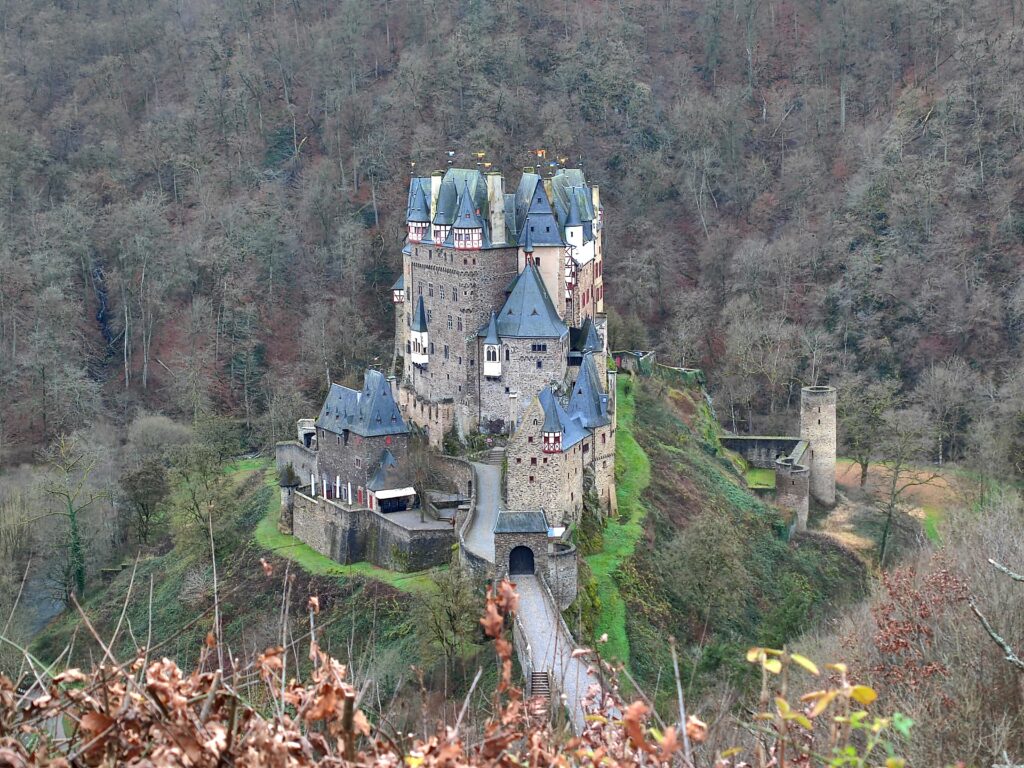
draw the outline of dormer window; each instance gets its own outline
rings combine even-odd
[[[482,229],[467,229],[455,228],[454,233],[454,245],[456,249],[465,250],[479,250],[482,246]]]
[[[417,243],[422,241],[426,237],[427,229],[429,225],[425,222],[408,222],[408,241]]]
[[[496,378],[501,376],[501,363],[498,345],[484,345],[484,376]]]
[[[557,453],[561,452],[562,436],[562,432],[542,432],[542,449],[544,453]]]

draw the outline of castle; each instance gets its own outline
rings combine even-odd
[[[505,442],[505,497],[489,503],[491,513],[506,509],[494,527],[495,541],[505,541],[510,520],[525,521],[553,540],[580,518],[588,493],[605,513],[614,507],[615,371],[608,369],[603,277],[602,218],[599,193],[578,169],[559,169],[547,178],[525,168],[514,193],[506,193],[503,175],[453,167],[410,182],[402,273],[391,289],[395,310],[395,353],[402,358],[401,379],[367,370],[360,391],[332,384],[317,420],[300,420],[297,441],[278,444],[277,461],[282,473],[282,528],[329,557],[343,563],[364,559],[397,570],[414,570],[446,560],[460,516],[474,500],[474,469],[466,462],[435,454],[451,489],[424,499],[410,452],[410,425],[422,431],[434,450],[452,433],[460,440],[479,432]]]
[[[461,437],[473,432],[508,435],[506,505],[512,509],[543,509],[552,525],[566,525],[579,519],[589,469],[602,509],[614,505],[614,371],[607,371],[607,342],[603,274],[603,217],[598,186],[588,186],[581,169],[559,169],[549,178],[525,168],[514,193],[506,193],[501,173],[453,168],[410,180],[407,209],[408,242],[403,251],[403,273],[393,287],[396,350],[405,363],[397,397],[407,419],[425,430],[432,445],[438,445],[451,430]]]

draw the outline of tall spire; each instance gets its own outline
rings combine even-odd
[[[458,217],[454,225],[456,228],[465,229],[483,229],[483,223],[476,208],[474,199],[470,193],[468,181],[464,183],[464,189],[461,197]]]
[[[423,333],[427,332],[427,319],[422,295],[419,295],[416,310],[413,316],[411,328],[413,332]]]
[[[428,223],[430,220],[429,208],[423,188],[418,179],[413,179],[413,190],[407,218],[407,222],[422,223]]]
[[[582,220],[575,188],[569,188],[569,210],[564,227],[582,227]]]
[[[530,226],[524,227],[523,235],[520,239],[521,241],[520,245],[521,245],[525,253],[529,254],[534,251],[532,236]]]

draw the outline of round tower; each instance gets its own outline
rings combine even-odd
[[[821,504],[830,507],[835,504],[835,482],[837,437],[836,420],[836,407],[837,397],[836,388],[829,386],[812,386],[801,389],[801,439],[808,441],[810,454],[810,493]]]
[[[809,474],[807,468],[802,465],[794,463],[792,458],[786,457],[775,461],[775,475],[776,483],[775,500],[777,505],[782,508],[788,510],[794,514],[795,530],[800,531],[806,531],[809,508]]]

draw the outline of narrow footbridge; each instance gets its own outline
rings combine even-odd
[[[601,682],[588,669],[587,657],[573,657],[577,646],[559,611],[542,574],[517,574],[509,577],[515,583],[519,597],[519,612],[516,618],[513,634],[517,654],[531,693],[548,693],[557,701],[563,698],[575,732],[580,734],[585,726],[584,698]],[[494,527],[503,506],[501,495],[501,465],[504,454],[496,450],[491,452],[483,462],[473,462],[473,468],[477,490],[475,510],[464,539],[464,546],[475,555],[491,564],[495,565]]]
[[[516,648],[527,680],[531,680],[538,671],[547,673],[552,695],[563,696],[575,733],[580,734],[585,726],[584,698],[590,693],[600,689],[600,681],[588,668],[586,657],[574,657],[573,652],[577,647],[542,579],[533,575],[512,576],[519,596],[519,607],[514,634]]]

